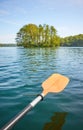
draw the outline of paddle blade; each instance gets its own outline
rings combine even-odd
[[[68,84],[69,80],[68,78],[62,75],[58,74],[54,74],[52,75],[46,80],[42,83],[43,93],[44,96],[47,94],[52,92],[55,93],[61,92],[66,86]]]

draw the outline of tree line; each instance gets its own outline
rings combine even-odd
[[[33,24],[30,24],[23,26],[19,31],[17,34],[16,41],[18,46],[31,47],[52,47],[59,46],[60,44],[60,38],[57,34],[57,30],[53,27],[55,26],[50,26],[46,24],[42,25],[41,24],[37,26],[38,25]]]
[[[16,47],[16,44],[10,43],[3,43],[5,44],[1,43],[0,42],[0,47]]]
[[[83,34],[79,34],[79,35],[70,36],[63,38],[61,38],[61,40],[60,45],[63,46],[80,46],[81,47],[82,46],[83,48]]]
[[[25,25],[21,28],[17,34],[16,39],[17,46],[32,47],[49,47],[64,46],[83,46],[83,34],[76,35],[74,36],[70,36],[62,38],[57,35],[57,31],[54,26],[50,26],[46,24],[43,25],[39,24],[38,26],[34,24],[29,24]]]

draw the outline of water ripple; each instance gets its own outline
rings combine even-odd
[[[15,130],[28,130],[26,129],[33,130],[43,130],[48,122],[52,123],[51,119],[53,119],[56,121],[55,124],[56,126],[56,122],[60,123],[61,121],[65,123],[64,124],[63,126],[64,130],[71,130],[73,129],[78,130],[82,130],[83,128],[83,116],[82,118],[83,112],[83,48],[77,48],[63,47],[55,49],[49,48],[42,48],[36,49],[38,48],[27,49],[15,47],[13,48],[6,48],[2,47],[4,48],[0,48],[0,127],[1,127],[14,115],[22,109],[31,101],[36,97],[36,95],[42,92],[41,83],[46,79],[53,73],[60,73],[69,77],[70,78],[70,82],[68,86],[66,87],[64,91],[58,94],[51,94],[47,95],[44,101],[42,102],[36,107],[20,122],[19,122],[15,128]],[[60,116],[62,112],[67,113],[67,114],[65,119],[62,119],[62,116]],[[58,111],[58,118],[61,117],[60,120],[53,116],[52,118],[53,113],[57,113]],[[63,121],[66,120],[66,123]],[[29,124],[27,127],[27,123]]]

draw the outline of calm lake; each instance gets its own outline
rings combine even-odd
[[[33,109],[12,128],[12,130],[83,130],[83,48],[81,47],[61,47],[56,49],[50,48],[39,48],[26,49],[18,47],[1,47],[0,50],[0,128],[19,112],[29,103],[36,97],[36,95],[42,92],[42,88],[41,86],[42,82],[46,79],[53,73],[59,73],[64,75],[70,78],[70,81],[67,87],[61,93],[55,94],[48,94],[42,102],[41,102]]]

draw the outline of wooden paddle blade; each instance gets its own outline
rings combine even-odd
[[[44,96],[47,94],[51,92],[55,93],[56,91],[56,93],[60,92],[65,88],[69,81],[70,80],[66,77],[60,74],[54,74],[51,76],[46,80],[42,83],[43,93]]]

